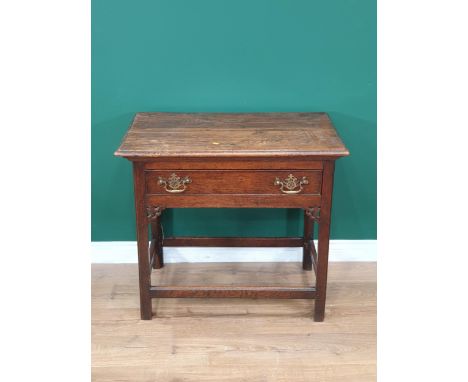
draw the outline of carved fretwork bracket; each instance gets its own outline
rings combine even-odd
[[[161,214],[163,209],[161,207],[157,206],[147,206],[146,209],[147,213],[147,217],[149,221],[154,222]]]
[[[318,223],[319,223],[320,219],[320,207],[310,207],[305,210],[307,216],[311,217],[312,220]]]

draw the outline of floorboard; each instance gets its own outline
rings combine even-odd
[[[247,381],[251,382],[376,381],[376,263],[349,262],[345,263],[330,263],[328,295],[325,323],[315,323],[312,318],[314,300],[186,299],[153,299],[153,321],[139,321],[137,265],[133,264],[93,264],[92,269],[92,380],[97,382],[122,381],[142,382],[155,381],[160,382],[205,381],[222,382]],[[307,286],[314,282],[313,272],[303,272],[300,263],[283,263],[233,263],[167,264],[163,269],[153,271],[153,285],[247,285]]]

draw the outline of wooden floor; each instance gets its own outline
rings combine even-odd
[[[137,265],[132,264],[94,264],[92,268],[92,381],[144,381],[171,382],[194,381],[231,382],[295,382],[328,381],[363,382],[376,380],[376,263],[331,263],[329,270],[329,285],[325,323],[315,323],[312,318],[314,300],[185,299],[165,299],[153,300],[153,321],[139,321]],[[313,272],[303,272],[299,263],[221,263],[184,264],[167,264],[163,269],[153,271],[153,283],[197,285],[218,283],[224,285],[248,284],[305,285],[313,281]]]

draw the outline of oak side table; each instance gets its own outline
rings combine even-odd
[[[335,160],[349,154],[326,113],[261,113],[239,114],[211,113],[137,113],[132,124],[115,155],[126,158],[133,162],[134,189],[137,233],[141,320],[152,319],[152,298],[220,298],[272,298],[315,299],[314,321],[323,321],[325,309],[332,195]],[[317,285],[308,287],[242,286],[151,286],[151,270],[164,267],[163,246],[303,247],[303,270],[315,270]],[[166,208],[299,208],[304,210],[304,237],[252,238],[162,237],[161,215]],[[313,244],[314,223],[318,224],[318,248]],[[149,241],[149,227],[151,227],[151,241]]]

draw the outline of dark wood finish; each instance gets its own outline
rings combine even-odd
[[[259,237],[245,237],[241,238],[237,237],[169,237],[164,239],[164,246],[171,247],[197,246],[202,247],[301,247],[303,244],[303,238],[299,237],[298,238],[290,237],[279,238]]]
[[[317,252],[315,246],[315,244],[313,240],[310,240],[309,245],[310,243],[311,258],[312,264],[315,274],[317,274]]]
[[[153,269],[159,269],[164,266],[163,253],[163,235],[161,221],[161,216],[157,216],[153,222],[151,222],[151,228],[152,238],[150,248],[150,252],[151,264]]]
[[[318,252],[316,270],[316,296],[314,314],[314,320],[319,322],[324,320],[325,312],[325,306],[327,282],[329,245],[331,210],[335,161],[325,161],[324,164],[322,188],[322,202],[320,210],[318,237]]]
[[[150,295],[155,298],[270,298],[307,299],[311,299],[315,297],[315,287],[306,288],[296,287],[285,287],[263,286],[254,287],[246,286],[210,286],[206,287],[194,286],[159,286],[150,288]]]
[[[116,155],[136,159],[141,158],[176,157],[180,158],[185,157],[285,157],[315,156],[335,158],[350,154],[334,129],[327,113],[249,113],[230,114],[224,113],[137,113],[121,147],[116,151]]]
[[[252,114],[166,113],[138,113],[120,147],[115,154],[133,161],[137,228],[141,319],[152,319],[151,299],[177,297],[291,298],[315,298],[314,321],[323,321],[325,312],[332,191],[335,159],[349,154],[325,113],[256,113]],[[232,286],[150,286],[151,268],[158,269],[164,266],[163,246],[303,247],[303,269],[316,271],[316,287]],[[304,210],[304,236],[300,238],[240,238],[172,237],[164,239],[161,223],[161,213],[166,208],[182,208],[186,207],[243,208],[300,208]],[[315,247],[313,236],[315,223],[318,224],[318,252]],[[148,230],[151,225],[151,243],[148,249]]]
[[[168,194],[162,195],[146,194],[146,203],[150,205],[160,205],[166,208],[200,208],[204,207],[219,208],[305,208],[304,206],[313,204],[319,205],[322,198],[318,195],[305,195],[301,194],[291,195],[280,194],[272,195],[231,194],[217,195],[213,194],[197,195],[186,195],[182,194]]]
[[[135,205],[137,232],[138,254],[139,276],[140,298],[140,302],[141,320],[150,320],[152,317],[151,299],[149,289],[151,285],[150,278],[150,269],[148,243],[148,221],[144,198],[145,189],[144,176],[144,170],[141,163],[133,162],[134,189]]]
[[[146,159],[140,157],[139,161],[144,161],[145,170],[188,170],[192,169],[199,170],[269,170],[273,169],[278,170],[288,170],[292,169],[301,170],[320,170],[324,167],[322,161],[310,159],[282,158],[278,159],[266,158],[238,158],[206,157],[204,158],[186,158],[182,161],[178,158],[160,158],[156,159],[152,158]]]
[[[279,186],[275,186],[274,182],[276,177],[283,179],[292,174],[298,178],[307,177],[308,184],[303,185],[303,190],[299,195],[319,195],[321,191],[322,171],[312,171],[298,170],[292,171],[276,170],[256,171],[214,170],[172,170],[168,171],[150,171],[146,172],[146,193],[157,195],[157,194],[168,195],[168,193],[163,186],[158,183],[160,177],[167,180],[173,173],[180,177],[190,177],[191,183],[187,185],[183,195],[215,194],[216,195],[249,193],[247,194],[283,195]]]
[[[314,224],[311,216],[304,210],[304,226],[303,249],[303,258],[302,262],[304,270],[312,270],[312,254],[311,241],[313,240]]]
[[[161,224],[161,216],[163,209],[159,206],[146,206],[146,212],[147,218],[150,223],[151,227],[151,241],[149,250],[150,262],[150,266],[154,269],[161,269],[164,263],[163,260],[162,235],[163,236]]]

